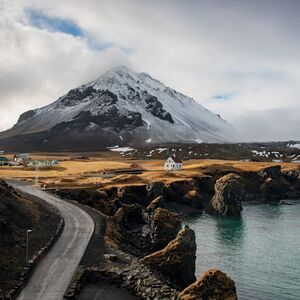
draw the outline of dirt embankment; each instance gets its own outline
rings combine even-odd
[[[49,242],[49,238],[55,234],[62,218],[48,205],[26,195],[21,194],[10,187],[2,180],[0,180],[0,269],[0,288],[4,293],[19,284],[20,279],[24,270],[26,255],[26,232],[28,229],[33,230],[29,234],[29,240],[28,255],[29,259],[34,255]]]

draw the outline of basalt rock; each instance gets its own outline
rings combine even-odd
[[[155,199],[160,196],[163,196],[164,194],[164,187],[165,187],[163,182],[152,182],[148,184],[146,190],[147,188],[147,196],[149,201],[151,201]]]
[[[180,293],[178,297],[179,300],[237,300],[236,288],[234,281],[230,278],[224,273],[219,270],[215,269],[210,269],[205,273],[194,283],[189,286]]]
[[[196,180],[200,191],[205,193],[212,194],[214,193],[214,189],[215,181],[214,177],[209,175],[203,175],[193,178]]]
[[[210,203],[208,207],[208,213],[226,216],[239,216],[242,209],[241,201],[245,192],[244,191],[244,184],[242,179],[239,175],[231,173],[222,177],[216,182],[215,187],[215,194]]]
[[[195,281],[195,271],[196,249],[195,235],[194,231],[187,226],[186,226],[180,230],[175,239],[168,243],[168,245],[163,249],[146,256],[141,261],[149,265],[153,268],[160,272],[175,284],[184,287],[191,283]]]
[[[183,198],[189,191],[194,190],[198,191],[198,184],[196,180],[192,179],[188,180],[183,180],[172,182],[171,183],[166,185],[165,188],[165,196],[166,200],[172,202],[172,201],[184,203],[185,202]]]
[[[281,176],[281,166],[277,165],[279,166],[274,166],[268,167],[263,169],[258,172],[258,175],[265,179],[265,178],[269,177],[274,178]]]
[[[148,205],[147,194],[146,185],[136,185],[132,186],[128,186],[120,187],[118,190],[117,194],[117,198],[122,202],[126,204],[139,204],[143,206],[144,206]]]
[[[266,201],[274,201],[281,200],[285,198],[288,198],[290,193],[292,192],[292,188],[290,184],[282,177],[272,178],[273,177],[268,177],[263,183],[261,186],[261,192],[262,198]]]
[[[145,210],[148,215],[151,215],[155,210],[155,209],[159,208],[163,208],[165,204],[165,201],[163,196],[159,196],[153,200],[152,201],[147,207]]]
[[[129,225],[133,223],[138,224],[142,224],[144,223],[143,210],[141,206],[137,204],[134,204],[130,205],[124,205],[117,210],[113,218],[116,223],[125,227],[125,228],[131,226]]]
[[[185,195],[183,198],[186,203],[187,204],[193,208],[202,209],[204,205],[204,200],[202,196],[196,191],[195,190],[191,190],[186,194]]]
[[[152,244],[152,250],[156,250],[164,248],[171,240],[175,239],[178,233],[181,228],[181,222],[178,214],[174,213],[162,208],[157,208],[151,217],[150,226],[150,236]]]

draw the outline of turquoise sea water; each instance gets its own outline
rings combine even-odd
[[[235,281],[239,299],[244,300],[248,299],[271,300],[300,300],[300,202],[290,201],[295,205],[244,205],[241,218],[215,218],[205,214],[187,219],[185,223],[196,231],[197,248],[196,275],[198,276],[209,268],[218,268],[225,272]]]

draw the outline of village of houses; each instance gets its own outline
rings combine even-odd
[[[58,160],[35,160],[31,159],[30,155],[26,153],[21,153],[23,154],[17,154],[13,155],[12,159],[10,159],[5,156],[0,156],[0,166],[24,166],[30,168],[50,168],[54,165],[55,165],[59,164]]]

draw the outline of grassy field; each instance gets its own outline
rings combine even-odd
[[[257,162],[228,161],[222,160],[199,159],[184,161],[184,169],[176,172],[165,172],[163,169],[164,160],[138,160],[126,159],[115,153],[106,152],[102,153],[94,153],[90,155],[90,159],[84,160],[77,160],[72,158],[73,155],[68,155],[61,153],[48,155],[44,153],[32,155],[32,159],[56,159],[60,161],[59,165],[55,166],[50,169],[40,169],[39,174],[40,182],[45,184],[50,188],[59,186],[70,187],[76,187],[80,186],[84,187],[103,186],[119,186],[131,184],[143,184],[152,181],[160,181],[169,182],[200,175],[204,173],[213,173],[227,171],[257,171],[268,166],[281,165],[283,170],[298,169],[298,165],[287,163]],[[35,170],[20,166],[18,167],[0,167],[0,177],[5,178],[16,178],[30,181],[34,181],[36,174]],[[144,171],[140,174],[129,174],[126,172],[138,168]],[[122,170],[121,174],[117,173]]]

